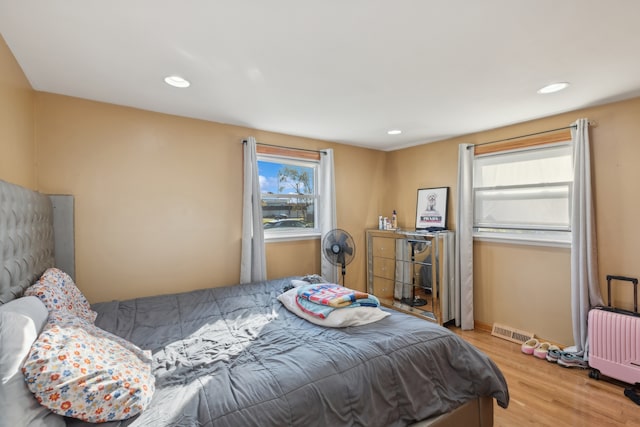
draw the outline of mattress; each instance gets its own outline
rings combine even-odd
[[[95,324],[152,352],[156,389],[151,405],[136,418],[104,425],[135,426],[402,426],[450,411],[479,396],[491,396],[504,408],[509,402],[508,388],[502,373],[487,356],[444,327],[390,309],[390,316],[362,327],[328,328],[312,324],[288,311],[277,299],[291,278],[277,280],[176,294],[94,304],[92,308],[99,313]],[[69,425],[86,425],[74,419]]]

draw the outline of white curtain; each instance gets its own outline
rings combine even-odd
[[[468,144],[461,144],[459,147],[458,168],[457,196],[455,255],[455,277],[454,298],[455,324],[465,330],[474,329],[473,292],[473,219],[474,215],[473,196],[473,163],[474,153],[473,146]]]
[[[336,215],[335,190],[334,165],[334,157],[332,149],[325,149],[321,155],[320,162],[320,168],[318,188],[319,202],[320,207],[319,212],[319,226],[321,234],[321,246],[324,238],[327,233],[336,228],[337,224]],[[321,275],[328,281],[332,283],[338,283],[338,268],[332,264],[321,253]]]
[[[587,119],[579,119],[572,130],[574,171],[573,183],[571,221],[571,296],[573,332],[576,351],[586,357],[588,314],[590,307],[603,303],[598,280],[598,264],[597,260],[595,220],[591,187],[590,156],[590,148]]]
[[[444,236],[443,255],[443,264],[442,287],[449,296],[447,306],[442,308],[442,313],[443,319],[451,320],[457,318],[455,311],[455,299],[450,297],[450,296],[455,294],[455,279],[457,276],[455,272],[455,237],[453,233],[448,233]]]
[[[240,275],[240,284],[266,280],[266,263],[260,189],[255,138],[250,136],[244,145],[244,180],[241,262]]]

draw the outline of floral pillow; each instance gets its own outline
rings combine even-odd
[[[90,305],[85,297],[75,284],[70,276],[66,273],[56,268],[49,268],[43,274],[39,280],[25,291],[25,295],[30,296],[30,295],[37,296],[45,305],[49,311],[58,310],[66,310],[93,323],[97,315],[95,311],[91,310]]]
[[[123,340],[68,312],[52,312],[42,332],[33,345],[22,369],[28,387],[40,404],[47,407],[54,413],[94,423],[128,419],[144,410],[149,404],[155,389],[155,380],[151,372],[150,353],[139,349],[129,342],[129,346],[137,349],[136,353],[129,350],[118,342]],[[144,361],[136,354],[145,354]]]
[[[148,364],[152,363],[151,351],[147,350],[143,350],[131,342],[125,339],[111,333],[89,322],[84,319],[80,318],[77,322],[73,322],[93,336],[107,340],[112,341],[135,354],[141,361]],[[69,319],[74,316],[73,313],[55,311],[49,313],[48,320],[49,323],[62,324],[72,321]]]

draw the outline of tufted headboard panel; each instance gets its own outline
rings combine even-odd
[[[37,280],[46,269],[54,265],[53,211],[51,201],[46,195],[0,180],[0,304],[21,296],[25,289]]]

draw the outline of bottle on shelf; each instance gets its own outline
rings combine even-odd
[[[396,210],[393,210],[391,222],[392,222],[392,227],[393,229],[397,229],[398,228],[397,219],[397,214]]]

